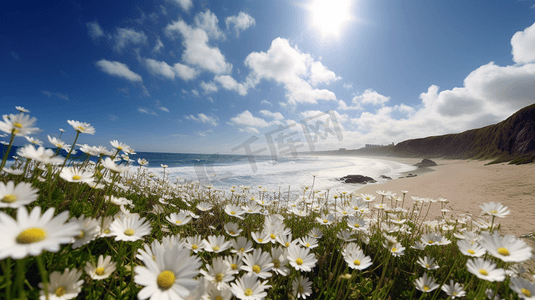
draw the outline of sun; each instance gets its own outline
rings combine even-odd
[[[345,23],[351,19],[350,12],[353,0],[313,0],[309,7],[312,17],[312,24],[321,32],[322,36],[339,36],[342,28]]]

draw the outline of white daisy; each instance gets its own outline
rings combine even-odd
[[[85,123],[77,121],[71,120],[66,121],[78,132],[80,133],[84,133],[94,135],[95,131],[94,127],[89,124],[90,123]]]
[[[248,273],[252,273],[263,279],[273,276],[270,272],[274,265],[270,256],[268,252],[264,252],[260,249],[254,249],[252,253],[248,253],[244,255],[242,259],[245,265],[242,266],[241,269],[248,272]]]
[[[0,260],[9,257],[16,259],[20,259],[29,255],[33,256],[37,256],[41,254],[43,250],[51,252],[57,252],[60,248],[60,244],[72,243],[72,238],[80,233],[80,225],[77,223],[65,223],[69,216],[69,211],[64,211],[55,217],[53,217],[55,208],[49,208],[41,217],[41,207],[37,206],[28,214],[26,207],[20,207],[17,211],[17,220],[15,220],[4,212],[0,212],[0,253]]]
[[[120,165],[116,165],[110,157],[106,157],[102,162],[102,166],[103,164],[105,167],[113,172],[118,173],[123,173],[129,169],[129,167],[127,166]]]
[[[96,265],[88,261],[84,269],[87,274],[94,280],[100,280],[108,278],[116,269],[116,262],[111,262],[112,256],[106,256],[105,258],[100,254]]]
[[[263,291],[272,286],[267,285],[267,280],[263,282],[257,280],[258,277],[253,274],[247,274],[236,280],[236,282],[231,284],[231,290],[234,295],[239,299],[246,300],[257,300],[264,299],[265,296],[267,296],[267,292]]]
[[[182,226],[190,222],[192,218],[187,214],[183,212],[178,212],[180,213],[172,213],[168,216],[166,216],[166,220],[177,226]]]
[[[457,297],[461,297],[465,296],[466,293],[463,288],[463,285],[456,283],[455,284],[453,280],[450,280],[450,284],[448,285],[443,285],[441,288],[444,292],[453,299]]]
[[[490,203],[483,203],[480,207],[485,215],[486,214],[487,214],[494,217],[505,218],[510,212],[510,210],[508,210],[508,207],[504,206],[500,203],[488,202]]]
[[[94,180],[93,176],[94,174],[90,172],[84,172],[78,169],[76,169],[72,167],[64,167],[61,172],[60,175],[61,178],[69,182],[73,182],[77,183],[82,182],[86,183],[93,182]]]
[[[150,234],[152,229],[150,222],[144,222],[147,220],[144,218],[140,218],[139,214],[132,214],[128,216],[123,216],[114,220],[110,225],[110,230],[112,234],[116,236],[115,240],[120,241],[136,241],[142,238],[142,237]]]
[[[296,245],[292,245],[288,248],[287,257],[291,266],[297,270],[301,270],[307,272],[311,271],[315,267],[317,260],[314,253],[310,253],[310,249],[306,248],[302,248]]]
[[[190,251],[175,244],[172,248],[156,248],[154,253],[155,261],[150,257],[146,257],[146,254],[140,254],[144,257],[143,262],[145,266],[136,266],[134,269],[135,275],[134,279],[135,283],[144,286],[138,294],[138,299],[160,299],[181,300],[191,295],[201,282],[194,279],[199,273],[199,269],[202,264],[199,258],[190,256]]]
[[[31,120],[29,116],[24,114],[25,113],[21,113],[16,115],[14,114],[7,115],[3,115],[4,122],[0,121],[0,130],[10,134],[14,134],[17,136],[24,136],[29,135],[39,130],[39,128],[35,127],[31,127],[35,123],[37,119],[32,117]]]
[[[483,256],[486,252],[477,242],[470,243],[469,241],[465,240],[460,240],[456,242],[461,253],[467,256],[475,257],[479,257]]]
[[[503,281],[505,278],[505,273],[504,269],[497,269],[495,264],[490,261],[485,260],[482,258],[477,258],[473,260],[469,259],[466,264],[466,265],[469,272],[475,275],[479,278],[485,280],[493,282],[496,281]]]
[[[38,197],[38,189],[32,188],[32,185],[30,183],[22,182],[18,183],[15,187],[14,181],[10,181],[4,184],[4,182],[0,182],[0,208],[18,208],[22,206],[27,205],[35,201]]]
[[[526,280],[522,278],[511,278],[510,288],[515,292],[517,293],[520,299],[535,299],[535,284]]]
[[[248,252],[253,251],[253,245],[251,241],[244,237],[239,237],[236,239],[232,239],[231,242],[232,247],[231,251],[232,253],[236,253],[240,255],[243,255]]]
[[[73,299],[81,292],[81,288],[83,284],[84,280],[78,280],[82,274],[82,272],[75,269],[69,270],[67,267],[63,273],[55,271],[50,274],[50,281],[47,286],[48,291],[46,291],[48,298],[45,294],[45,290],[40,290],[40,300],[50,299],[55,300]],[[39,286],[41,289],[45,288],[43,284],[39,282]]]
[[[416,289],[417,289],[425,293],[428,293],[438,288],[440,285],[436,283],[435,279],[427,276],[427,273],[424,273],[423,277],[418,278],[415,282]]]
[[[185,247],[189,249],[190,249],[196,253],[197,253],[203,249],[204,249],[204,244],[200,235],[194,235],[196,236],[192,236],[186,237],[185,242]]]
[[[306,299],[306,297],[311,295],[312,291],[312,283],[308,278],[301,275],[297,276],[292,282],[292,293],[297,299],[302,298],[302,299]]]
[[[370,257],[365,255],[363,251],[359,248],[355,249],[349,249],[347,246],[345,250],[343,253],[344,258],[350,268],[359,270],[363,270],[367,268],[373,264],[371,259]]]
[[[499,258],[505,262],[522,262],[531,258],[531,248],[523,241],[511,235],[507,235],[500,237],[499,233],[495,232],[491,235],[487,232],[482,233],[481,246],[487,250],[492,256]]]
[[[204,246],[205,251],[218,253],[224,251],[229,248],[231,243],[229,241],[225,241],[225,237],[223,236],[218,236],[210,235],[212,236],[208,236],[207,240],[203,240]]]
[[[438,269],[440,266],[435,263],[435,259],[428,256],[423,257],[425,258],[419,257],[417,262],[423,267],[428,270],[431,270]]]
[[[224,229],[228,235],[235,237],[239,235],[243,230],[238,228],[240,227],[237,225],[239,224],[230,222],[224,225]]]
[[[230,289],[229,281],[230,282],[234,280],[233,272],[229,264],[221,257],[217,257],[212,260],[212,265],[206,265],[207,271],[201,269],[200,272],[206,279],[214,284],[218,290],[225,289]]]
[[[99,225],[97,220],[90,217],[86,218],[84,214],[78,218],[73,218],[68,222],[73,222],[78,223],[81,227],[79,234],[75,236],[73,241],[72,248],[75,249],[80,247],[90,242],[96,238],[99,233],[98,228]]]

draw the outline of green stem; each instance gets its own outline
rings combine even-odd
[[[44,295],[45,293],[46,300],[49,300],[48,285],[48,276],[47,272],[43,259],[43,255],[39,255],[38,257],[37,255],[37,261],[38,267],[43,285]]]
[[[8,146],[6,153],[4,155],[2,162],[0,166],[0,171],[2,171],[7,161],[8,156],[14,140],[15,134],[15,129],[13,129],[12,132],[9,145]]]

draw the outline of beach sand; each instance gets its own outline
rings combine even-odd
[[[419,169],[408,173],[417,174],[417,177],[395,179],[384,183],[367,185],[358,189],[357,193],[365,193],[375,195],[380,199],[377,190],[391,191],[401,196],[401,190],[408,191],[405,203],[406,208],[411,207],[412,203],[411,196],[436,199],[440,197],[448,199],[446,208],[450,210],[449,215],[454,216],[464,213],[471,213],[475,219],[482,213],[479,206],[485,202],[498,202],[508,207],[511,213],[503,219],[497,218],[498,223],[502,224],[501,233],[518,236],[535,231],[535,164],[519,165],[509,165],[505,163],[484,166],[490,161],[433,159],[439,166]],[[413,165],[422,159],[381,157],[382,158]],[[427,219],[432,220],[440,215],[440,205],[437,201],[432,207]]]

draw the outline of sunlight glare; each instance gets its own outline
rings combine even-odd
[[[310,4],[310,9],[312,16],[312,22],[320,31],[323,36],[331,35],[338,36],[344,23],[350,20],[350,13],[352,0],[315,0]]]

